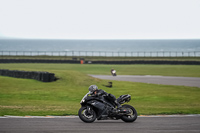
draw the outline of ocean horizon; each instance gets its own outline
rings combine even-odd
[[[200,39],[158,39],[140,40],[142,39],[134,40],[121,40],[123,39],[115,40],[72,40],[40,39],[0,39],[0,55],[39,55],[72,56],[127,56],[191,56],[200,57]]]
[[[77,40],[45,39],[0,39],[0,51],[114,51],[112,52],[125,51],[127,52],[132,51],[200,51],[200,39],[153,39],[145,40],[147,39],[141,40],[142,39],[134,40],[123,40],[121,39],[117,40],[111,39],[113,40]]]

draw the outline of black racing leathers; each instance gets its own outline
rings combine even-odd
[[[98,89],[100,90],[97,90],[97,93],[93,95],[99,97],[99,96],[103,96],[103,95],[108,97],[109,100],[115,103],[118,108],[122,107],[121,106],[117,101],[115,96],[111,94],[109,94],[103,90],[102,89]]]

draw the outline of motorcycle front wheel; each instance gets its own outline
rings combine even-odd
[[[87,107],[81,107],[79,110],[78,114],[80,119],[84,122],[89,123],[90,123],[94,122],[96,118],[96,114],[94,110],[93,109],[89,107],[90,110],[87,109]]]
[[[122,107],[127,109],[131,112],[130,113],[123,116],[120,118],[125,122],[134,122],[137,118],[137,112],[134,107],[133,107],[129,105],[123,105]]]

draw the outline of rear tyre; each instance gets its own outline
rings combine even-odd
[[[129,105],[123,105],[122,107],[127,109],[131,112],[130,113],[121,117],[121,119],[125,122],[134,122],[137,118],[137,112],[134,107],[133,107]]]
[[[87,107],[81,107],[79,110],[78,114],[80,119],[84,122],[89,123],[91,123],[95,121],[96,119],[96,115],[95,111],[91,108],[88,108],[91,110],[87,110]]]

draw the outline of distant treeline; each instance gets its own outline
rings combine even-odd
[[[56,80],[55,75],[54,73],[45,72],[29,71],[22,71],[14,70],[0,69],[0,75],[2,76],[6,76],[18,78],[33,79],[44,82],[51,82]]]

